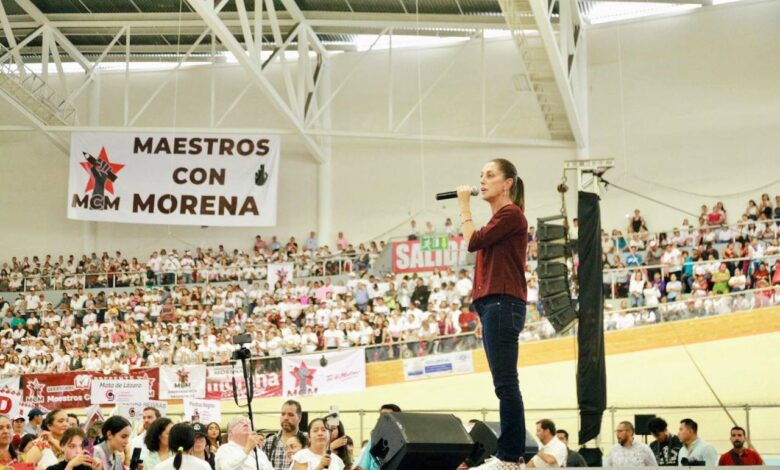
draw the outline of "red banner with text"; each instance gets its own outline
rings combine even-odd
[[[22,377],[22,389],[25,402],[34,405],[40,405],[50,409],[88,407],[91,403],[91,384],[93,379],[98,377],[109,378],[146,378],[150,384],[150,400],[157,400],[159,395],[159,369],[155,368],[131,370],[129,374],[113,374],[107,375],[100,373],[83,371],[52,374],[29,374]]]
[[[247,395],[246,385],[242,373],[241,365],[227,366],[211,366],[207,368],[206,389],[205,400],[233,400],[233,378],[235,377],[236,390],[239,399],[244,400]],[[259,370],[254,372],[254,385],[253,396],[257,398],[274,397],[280,397],[282,393],[282,378],[280,372],[268,372]]]

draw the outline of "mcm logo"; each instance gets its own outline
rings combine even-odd
[[[176,374],[178,379],[178,381],[175,385],[176,388],[187,388],[191,386],[189,379],[190,372],[183,368],[177,370]]]
[[[255,174],[255,184],[258,186],[262,186],[267,182],[269,175],[265,170],[265,166],[266,165],[262,164]]]
[[[44,403],[45,401],[44,395],[45,385],[39,382],[37,378],[30,381],[26,384],[27,392],[27,396],[26,401],[30,403]]]
[[[295,389],[292,393],[296,396],[303,396],[316,394],[317,389],[313,387],[313,379],[317,369],[308,367],[305,362],[301,361],[300,365],[293,368],[290,372],[295,381]]]
[[[81,152],[86,162],[81,162],[80,165],[89,175],[89,179],[84,191],[84,195],[80,197],[76,194],[73,195],[72,202],[72,207],[76,207],[94,210],[105,210],[109,209],[118,210],[119,206],[119,197],[111,198],[108,194],[114,195],[114,184],[118,178],[117,174],[126,166],[124,164],[114,163],[109,160],[105,147],[102,147],[98,156],[96,157],[86,152]]]

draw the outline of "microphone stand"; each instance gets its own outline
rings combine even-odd
[[[242,374],[245,382],[246,394],[246,405],[239,404],[237,393],[237,386],[234,374],[232,380],[234,400],[237,406],[242,407],[246,406],[248,410],[247,412],[250,423],[250,428],[254,433],[255,429],[253,419],[253,413],[251,404],[253,399],[254,391],[254,371],[248,367],[248,362],[251,357],[251,352],[241,344],[241,347],[233,353],[233,359],[241,361],[242,369]],[[253,448],[256,469],[260,470],[257,446]]]

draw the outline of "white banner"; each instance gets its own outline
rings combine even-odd
[[[184,398],[184,420],[188,421],[205,423],[216,422],[221,422],[221,402],[218,400],[205,400]]]
[[[461,352],[457,352],[412,358],[403,360],[404,376],[404,380],[412,380],[447,375],[470,373],[474,371],[473,355],[471,351],[465,351]]]
[[[0,378],[0,389],[6,389],[14,391],[17,390],[21,390],[20,385],[20,379],[19,375],[14,377],[4,377]]]
[[[16,390],[0,389],[0,415],[4,415],[9,417],[12,419],[21,416],[22,391]]]
[[[294,263],[268,263],[267,281],[270,287],[274,287],[277,281],[285,285],[289,282],[293,282],[293,277]]]
[[[130,420],[138,421],[142,420],[143,410],[148,407],[152,407],[157,409],[164,418],[167,414],[168,403],[163,401],[149,400],[149,401],[134,403],[127,403],[117,404],[115,409],[112,414],[122,416]]]
[[[109,378],[94,378],[91,383],[91,402],[94,404],[103,404],[132,403],[146,401],[149,399],[149,381],[145,379]]]
[[[160,381],[159,396],[162,400],[178,398],[204,398],[206,391],[206,376],[207,370],[205,365],[184,365],[182,366],[160,367]]]
[[[324,353],[326,354],[286,356],[282,357],[283,382],[283,397],[297,397],[315,395],[323,395],[364,391],[366,384],[366,377],[365,354],[363,349],[355,349],[348,351]]]
[[[70,219],[130,223],[219,226],[272,226],[276,224],[278,177],[280,162],[280,137],[275,135],[209,134],[173,134],[72,132],[71,137],[67,214]]]

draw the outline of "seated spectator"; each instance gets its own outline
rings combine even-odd
[[[624,421],[619,424],[616,430],[616,434],[618,443],[611,449],[604,463],[604,467],[633,467],[656,466],[656,460],[652,450],[645,444],[639,441],[634,438],[634,426],[630,422]]]
[[[720,263],[717,271],[712,274],[711,281],[713,284],[712,293],[716,295],[721,294],[725,294],[729,292],[729,283],[731,276],[729,272],[725,263]]]
[[[728,285],[731,292],[740,292],[745,290],[747,286],[747,278],[743,273],[741,268],[735,268],[734,275],[729,278]]]
[[[719,457],[714,447],[697,436],[698,426],[694,420],[687,418],[680,421],[679,438],[683,445],[680,450],[679,455],[679,462],[681,466],[699,465],[703,462],[707,466],[717,466]]]
[[[654,455],[658,466],[678,466],[678,456],[682,443],[677,436],[669,432],[667,422],[661,418],[656,417],[648,422],[648,430],[655,440],[650,444],[650,448]]]
[[[579,453],[569,448],[568,449],[569,436],[568,432],[563,429],[557,429],[556,434],[558,438],[567,448],[568,452],[565,467],[587,467],[585,460]]]
[[[556,428],[554,422],[548,419],[543,419],[536,422],[536,437],[540,444],[540,448],[536,455],[527,463],[527,467],[531,468],[552,467],[563,467],[566,463],[568,455],[568,449],[564,443],[560,441],[556,435]]]
[[[720,466],[750,465],[755,466],[765,465],[759,453],[745,446],[746,436],[744,428],[737,426],[733,426],[730,431],[730,441],[732,444],[732,449],[721,455],[718,464]]]

